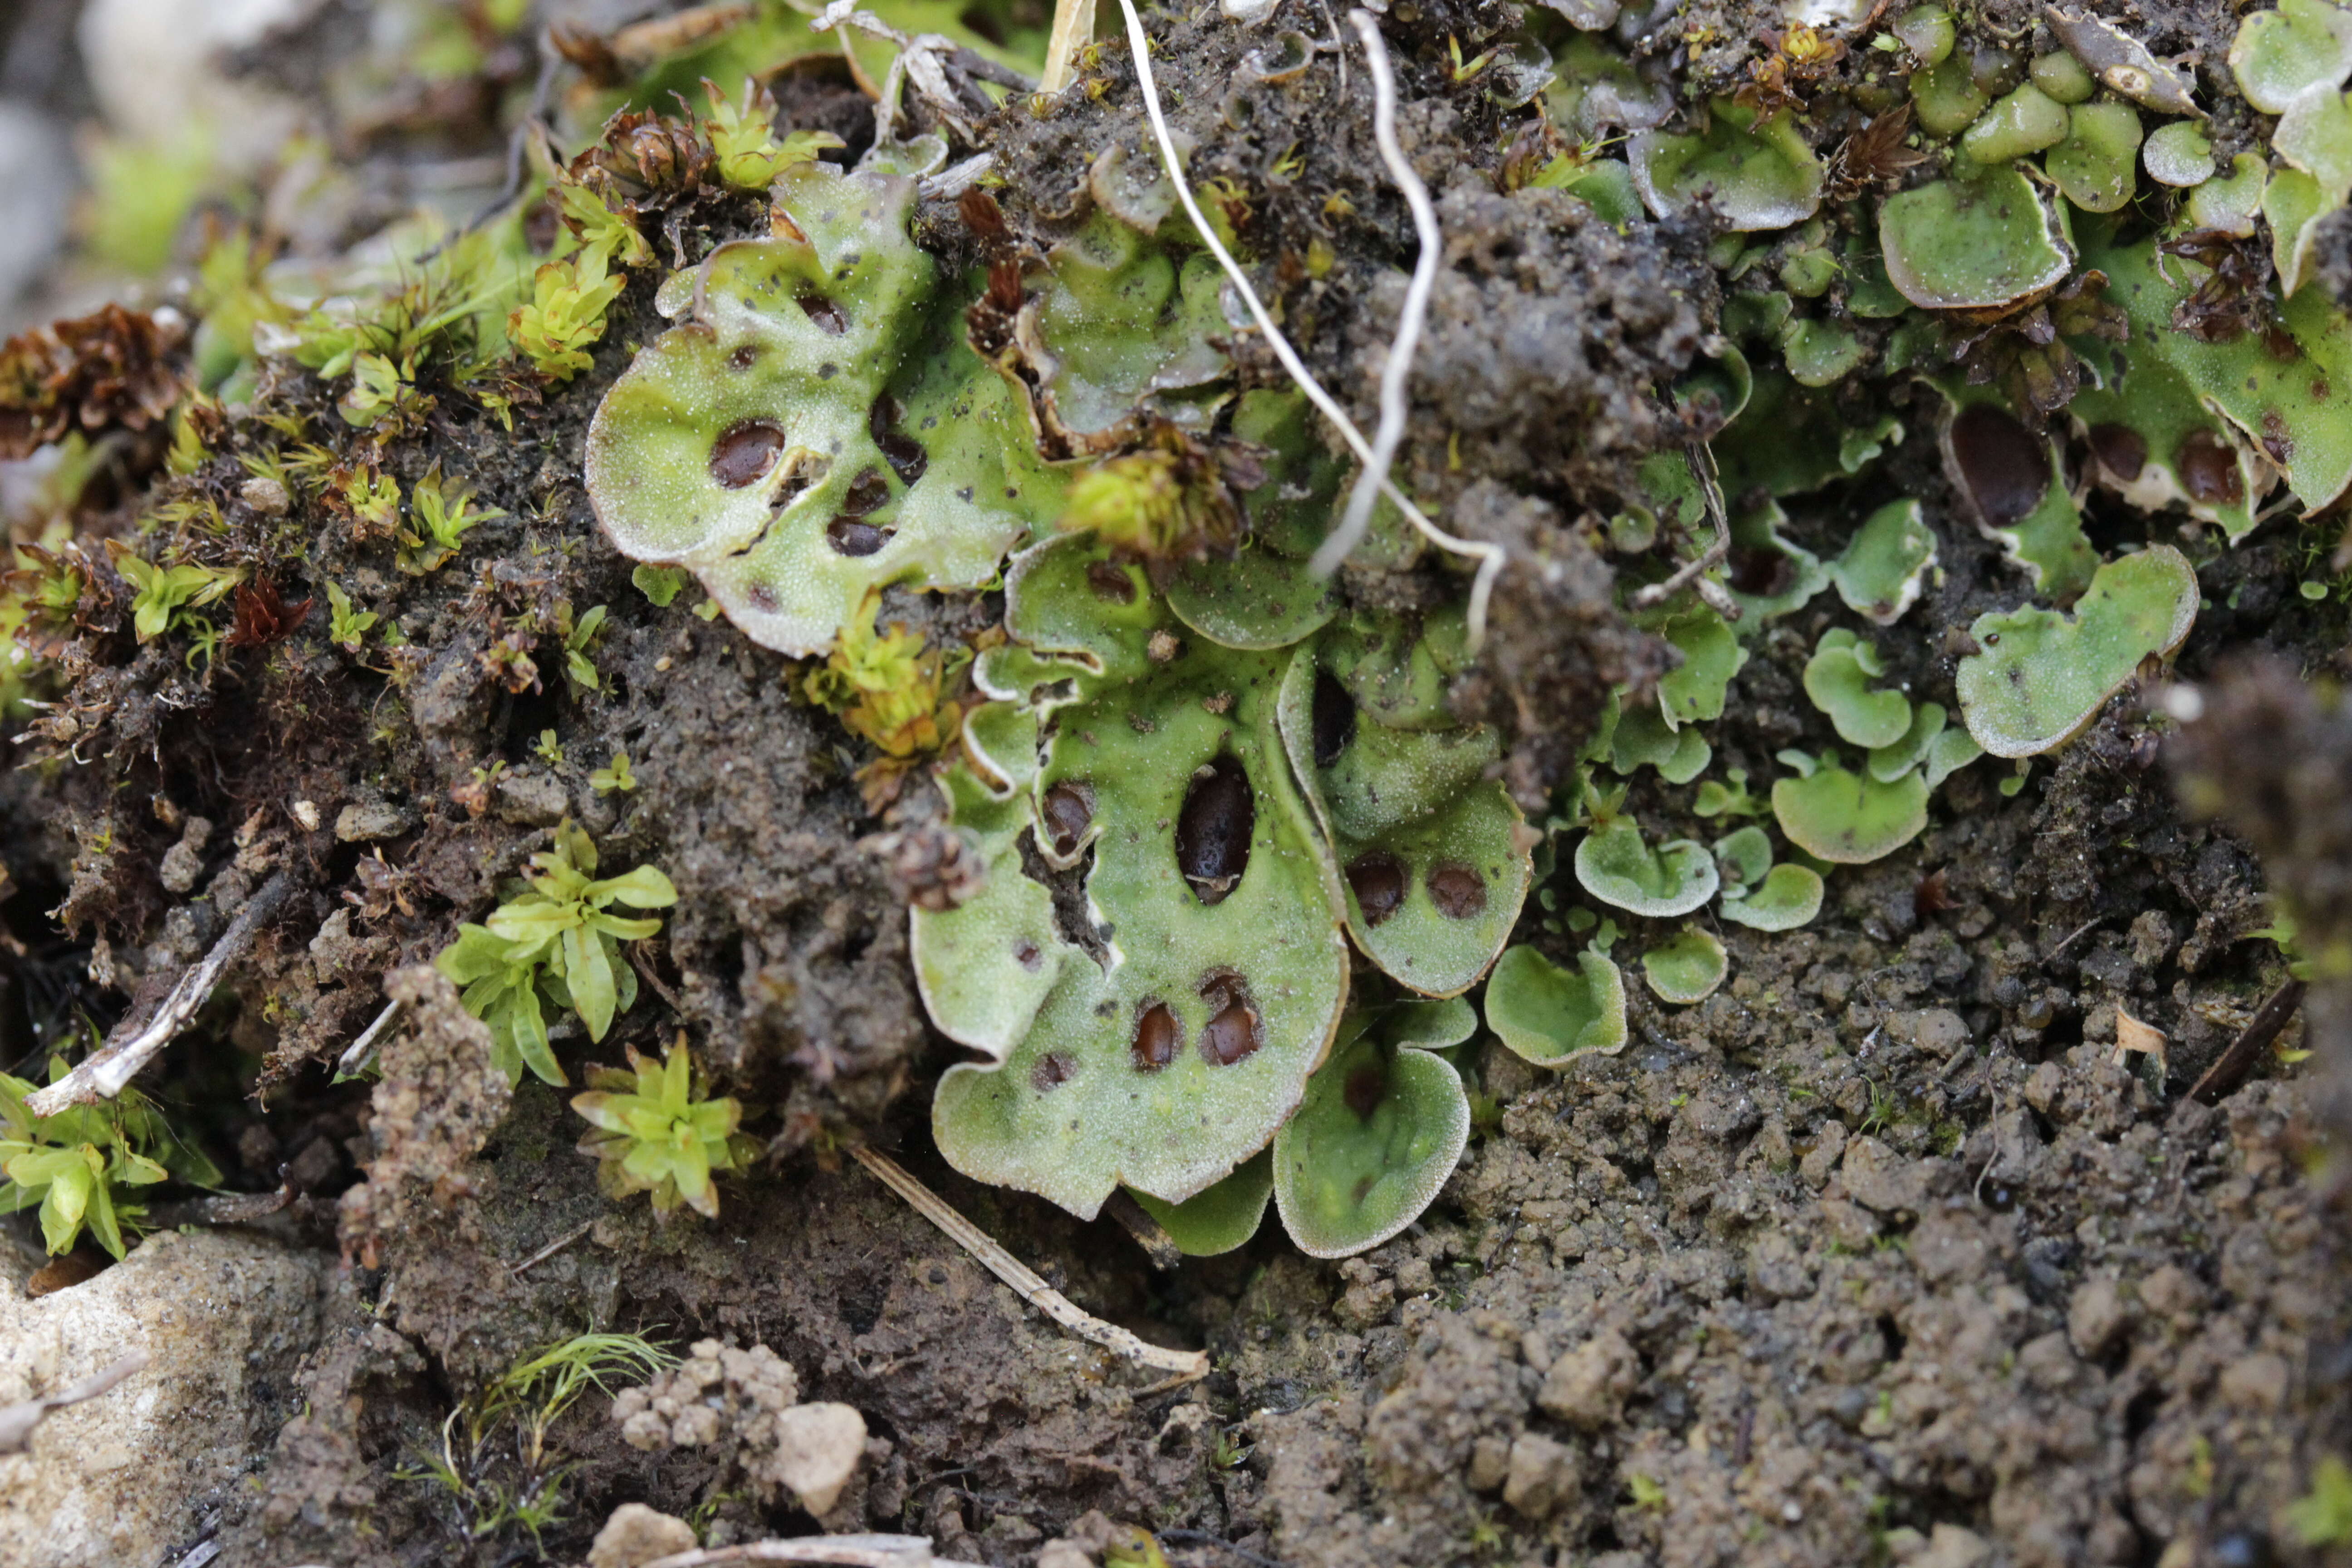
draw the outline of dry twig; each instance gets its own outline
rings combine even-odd
[[[643,1568],[718,1568],[726,1564],[769,1563],[834,1564],[845,1568],[981,1568],[976,1564],[933,1556],[928,1537],[862,1534],[766,1541],[714,1548],[697,1549],[662,1557],[646,1564]]]
[[[852,1150],[857,1161],[1032,1305],[1072,1332],[1145,1365],[1179,1374],[1181,1382],[1206,1376],[1211,1362],[1205,1352],[1182,1352],[1150,1345],[1129,1331],[1088,1314],[1059,1292],[893,1161],[862,1144]]]
[[[118,1026],[115,1038],[74,1067],[64,1078],[26,1098],[26,1109],[36,1117],[53,1116],[69,1107],[114,1098],[194,1016],[227,968],[247,950],[260,929],[286,900],[294,887],[290,875],[281,869],[253,894],[210,952],[175,984],[147,1024],[126,1035],[126,1026]]]
[[[2222,1054],[2189,1089],[2189,1097],[2209,1104],[2215,1103],[2238,1088],[2251,1072],[2262,1051],[2274,1040],[2300,1006],[2306,989],[2305,982],[2291,979],[2275,989]]]
[[[128,1376],[146,1366],[151,1359],[145,1350],[134,1350],[104,1369],[53,1394],[0,1406],[0,1455],[26,1452],[35,1429],[53,1410],[86,1401],[105,1394]]]

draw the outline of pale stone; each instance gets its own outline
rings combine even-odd
[[[635,1501],[617,1507],[594,1538],[588,1557],[588,1568],[638,1568],[659,1558],[692,1550],[698,1543],[693,1531],[682,1521]]]
[[[0,1458],[0,1561],[16,1568],[110,1568],[153,1562],[195,1532],[197,1504],[215,1489],[234,1485],[275,1437],[275,1427],[249,1391],[257,1383],[285,1387],[317,1333],[318,1300],[332,1256],[297,1251],[252,1237],[216,1232],[152,1236],[119,1264],[81,1283],[32,1300],[23,1297],[24,1271],[13,1258],[0,1263],[0,1405],[53,1392],[141,1348],[152,1360],[98,1399],[51,1413],[34,1433],[29,1453]]]
[[[778,1447],[765,1467],[769,1476],[794,1492],[810,1513],[820,1517],[830,1511],[855,1472],[866,1448],[866,1426],[859,1411],[844,1404],[821,1402],[793,1406],[777,1416]]]

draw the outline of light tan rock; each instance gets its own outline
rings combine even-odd
[[[588,1557],[588,1568],[636,1568],[665,1556],[692,1550],[698,1543],[693,1531],[681,1520],[636,1502],[627,1502],[617,1507],[594,1538]]]
[[[285,1386],[316,1336],[319,1298],[331,1257],[290,1249],[256,1237],[212,1232],[155,1235],[92,1279],[33,1300],[23,1296],[23,1269],[12,1259],[0,1266],[0,1405],[54,1391],[142,1348],[152,1361],[101,1397],[49,1415],[33,1435],[28,1453],[0,1458],[0,1561],[16,1568],[108,1568],[153,1562],[193,1533],[195,1510],[214,1489],[234,1485],[254,1454],[270,1444],[275,1426],[247,1392],[257,1381]]]
[[[1585,1344],[1559,1357],[1549,1368],[1537,1397],[1541,1407],[1585,1430],[1595,1430],[1611,1420],[1637,1381],[1640,1360],[1631,1345],[1615,1329],[1604,1328]]]
[[[1574,1499],[1580,1489],[1580,1479],[1575,1468],[1575,1452],[1568,1446],[1533,1432],[1522,1432],[1511,1445],[1502,1498],[1507,1506],[1530,1520],[1543,1520]]]
[[[792,1406],[776,1418],[778,1441],[774,1454],[761,1466],[767,1476],[794,1492],[810,1513],[820,1517],[829,1512],[854,1474],[866,1448],[866,1428],[863,1417],[854,1407],[838,1403],[820,1402]]]

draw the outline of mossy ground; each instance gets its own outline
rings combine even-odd
[[[796,698],[796,666],[678,603],[657,610],[600,535],[580,484],[584,428],[603,390],[661,325],[642,277],[621,298],[593,369],[501,428],[455,407],[394,452],[404,486],[435,464],[506,512],[435,576],[397,576],[315,509],[282,523],[231,507],[229,528],[287,555],[283,583],[356,583],[412,650],[372,671],[327,644],[323,602],[296,636],[196,673],[164,647],[103,640],[63,672],[76,760],[14,733],[0,785],[11,1061],[37,1047],[28,1019],[120,1016],[202,952],[271,853],[306,885],[156,1085],[246,1192],[293,1187],[287,1234],[331,1247],[341,1201],[393,1150],[474,1115],[498,1123],[485,1148],[373,1190],[296,1417],[240,1493],[205,1501],[238,1561],[575,1562],[607,1510],[631,1498],[685,1513],[710,1478],[685,1458],[650,1468],[584,1400],[552,1437],[572,1475],[568,1517],[543,1533],[473,1540],[442,1492],[400,1478],[458,1400],[538,1344],[593,1326],[765,1341],[799,1368],[805,1395],[856,1405],[881,1442],[845,1517],[975,1560],[1020,1564],[1090,1508],[1163,1531],[1178,1563],[1240,1562],[1210,1538],[1297,1568],[1489,1563],[1844,1564],[1904,1560],[1940,1527],[1966,1527],[2012,1564],[2312,1562],[2279,1524],[2317,1456],[2352,1442],[2341,1200],[2309,1182],[2320,1138],[2305,1085],[2269,1073],[2215,1109],[2183,1094],[2281,972],[2262,924],[2252,855],[2175,807],[2156,729],[2125,703],[2010,797],[1989,762],[1955,777],[1916,843],[1833,880],[1822,918],[1793,934],[1724,929],[1734,978],[1698,1007],[1668,1010],[1633,984],[1633,1045],[1554,1079],[1487,1043],[1470,1063],[1482,1113],[1467,1158],[1423,1223],[1359,1259],[1312,1263],[1271,1227],[1240,1252],[1157,1274],[1115,1228],[954,1177],[929,1151],[927,1086],[958,1054],[928,1028],[909,976],[904,899],[870,850],[854,738]],[[1703,228],[1638,223],[1622,236],[1544,191],[1506,199],[1475,176],[1505,156],[1490,101],[1445,84],[1446,37],[1473,53],[1507,7],[1394,8],[1413,156],[1439,194],[1448,245],[1404,465],[1461,531],[1549,561],[1505,576],[1486,664],[1456,700],[1509,729],[1508,784],[1538,802],[1566,770],[1611,685],[1656,673],[1661,653],[1611,609],[1609,569],[1575,524],[1624,485],[1635,458],[1685,437],[1646,390],[1691,362],[1718,305]],[[415,1116],[396,1126],[329,1065],[380,1007],[383,972],[426,960],[571,813],[617,865],[659,864],[681,895],[647,961],[659,983],[593,1056],[657,1050],[681,1024],[773,1149],[711,1224],[604,1200],[558,1094],[527,1080],[501,1121],[430,1005],[403,1068]],[[1221,107],[1243,42],[1213,11],[1160,25],[1162,89],[1201,146],[1193,169],[1253,192],[1261,253],[1334,258],[1288,304],[1308,359],[1367,414],[1409,228],[1372,152],[1363,95],[1327,79],[1234,133]],[[1921,498],[1945,574],[1882,648],[1892,683],[1948,707],[1965,626],[2016,590],[1948,489],[1926,422],[1885,464],[1795,513],[1787,534],[1825,555],[1882,501]],[[837,1152],[847,1136],[873,1138],[1091,1310],[1215,1355],[1207,1383],[1169,1391],[1051,1328]],[[2295,593],[2306,567],[2290,523],[2216,559],[2180,671],[2198,679],[2249,647],[2323,662],[2345,639],[2344,607]],[[1042,118],[1017,105],[992,123],[1013,231],[1050,239],[1101,146],[1147,147],[1116,47],[1094,68],[1106,91]],[[1713,734],[1716,774],[1832,738],[1800,684],[1828,598],[1759,637]],[[482,656],[529,613],[607,605],[595,693],[568,688],[543,637],[537,692],[486,679]],[[1727,87],[1744,68],[1762,8],[1701,5],[1688,79]],[[2197,46],[2217,80],[2233,14],[2199,4],[2140,7],[2158,54]],[[996,624],[999,597],[890,595],[882,613],[948,642]],[[1360,603],[1430,603],[1457,586],[1431,566],[1409,576],[1350,574]],[[210,821],[193,919],[162,875],[193,817]],[[2168,1073],[2113,1062],[2123,1012],[2170,1032]],[[784,104],[856,142],[838,81],[810,74]],[[1631,805],[1706,838],[1722,833],[1645,771]],[[2086,527],[2102,548],[2164,526],[2095,501]],[[1910,408],[1906,384],[1854,384],[1835,395],[1855,415]],[[965,231],[944,202],[915,231],[959,267]],[[718,1514],[747,1534],[811,1527],[734,1500]],[[600,795],[586,775],[625,748],[640,787]],[[280,396],[339,435],[329,393],[306,378]],[[121,531],[137,511],[128,492],[82,525]],[[1523,939],[1567,954],[1533,900]],[[714,210],[697,249],[758,216]],[[2032,6],[1990,5],[1985,26],[2030,26]],[[2225,98],[2215,144],[2248,132]]]

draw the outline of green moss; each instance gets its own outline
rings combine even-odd
[[[544,1009],[549,1004],[576,1013],[592,1040],[602,1040],[616,1014],[629,1010],[637,994],[636,971],[618,954],[619,942],[645,940],[659,931],[658,918],[619,916],[613,906],[642,910],[667,908],[677,902],[677,889],[658,868],[645,865],[616,877],[595,879],[599,857],[588,836],[568,822],[558,828],[553,847],[533,856],[525,890],[499,906],[479,925],[467,923],[435,962],[441,973],[461,988],[466,1007],[491,1026],[493,1063],[515,1081],[526,1068],[546,1082],[561,1085],[567,1081],[550,1047]]]

